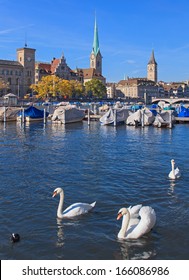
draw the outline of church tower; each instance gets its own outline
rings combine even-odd
[[[101,56],[99,45],[98,30],[96,22],[96,19],[95,19],[94,34],[93,46],[92,51],[90,57],[90,68],[92,68],[96,69],[96,72],[102,75],[102,54]]]
[[[152,50],[152,53],[149,61],[147,67],[147,79],[153,81],[157,83],[157,62],[155,60],[154,54],[154,50]]]
[[[28,48],[26,44],[25,46],[26,47],[17,49],[17,60],[23,67],[23,77],[22,75],[23,83],[23,90],[24,94],[30,91],[30,85],[35,83],[35,52],[36,50],[32,48]]]

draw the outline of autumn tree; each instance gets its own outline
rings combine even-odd
[[[9,84],[5,82],[1,77],[0,80],[0,91],[1,93],[4,89],[8,89],[9,88]]]
[[[72,81],[62,79],[54,75],[48,75],[50,76],[42,77],[42,79],[37,83],[39,84],[32,84],[30,88],[35,92],[37,93],[37,97],[42,99],[54,97],[52,98],[62,97],[66,98],[65,97],[69,98],[74,97],[81,94],[83,90],[82,84],[77,81],[74,80],[70,80]]]
[[[72,90],[72,96],[73,98],[77,98],[81,96],[84,90],[84,88],[82,84],[81,83],[81,82],[75,80],[71,80],[70,82]]]
[[[32,84],[30,87],[33,91],[37,93],[37,97],[40,98],[44,99],[45,98],[56,97],[58,92],[59,92],[59,88],[60,78],[57,77],[53,75],[48,75],[50,76],[42,77],[42,79],[37,83],[39,84]]]
[[[102,98],[106,97],[106,87],[100,80],[96,79],[93,79],[85,83],[85,91],[86,95],[91,97],[98,98]]]

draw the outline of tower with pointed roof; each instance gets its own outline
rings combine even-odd
[[[99,41],[98,34],[98,30],[96,21],[96,17],[95,19],[94,34],[93,46],[92,51],[90,57],[90,68],[94,68],[98,74],[102,75],[102,56],[100,52]]]
[[[147,66],[147,79],[153,81],[157,83],[157,62],[156,62],[154,54],[154,50],[152,50],[151,56]]]

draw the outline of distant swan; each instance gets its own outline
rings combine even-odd
[[[56,188],[53,193],[52,197],[54,197],[58,194],[60,194],[60,199],[57,211],[57,217],[60,218],[72,218],[86,213],[93,209],[96,203],[97,202],[94,202],[90,204],[84,203],[75,203],[71,205],[63,211],[64,196],[64,192],[62,188]]]
[[[123,217],[122,221],[122,225],[117,237],[120,239],[137,239],[141,237],[145,234],[149,232],[154,226],[156,222],[156,216],[155,212],[153,208],[149,206],[136,205],[136,206],[131,207],[127,208],[121,208],[118,213],[117,220],[118,220],[122,217]]]
[[[168,177],[173,180],[174,180],[180,177],[181,175],[180,171],[178,167],[176,169],[174,168],[175,164],[174,158],[173,160],[172,158],[171,163],[172,169],[169,174]]]

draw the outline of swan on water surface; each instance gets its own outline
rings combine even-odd
[[[53,193],[52,197],[54,197],[59,194],[60,194],[60,198],[58,207],[57,212],[57,217],[60,218],[72,218],[89,212],[90,211],[95,207],[96,201],[90,204],[86,203],[75,203],[71,205],[68,207],[63,211],[64,196],[64,192],[62,188],[56,188]]]
[[[171,165],[172,169],[169,174],[168,177],[173,180],[178,179],[176,178],[180,178],[181,174],[181,173],[178,167],[175,169],[175,162],[173,158],[171,161]]]
[[[117,220],[119,220],[122,216],[122,225],[117,237],[120,239],[137,239],[141,237],[145,234],[149,232],[154,226],[156,222],[156,215],[155,211],[152,207],[148,206],[136,205],[135,206],[127,208],[121,208],[118,212]]]

